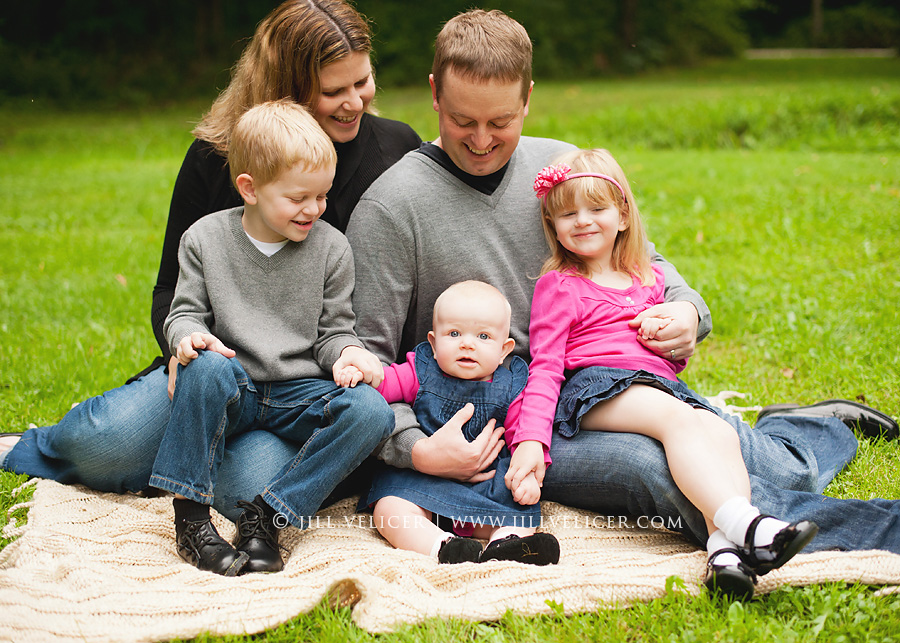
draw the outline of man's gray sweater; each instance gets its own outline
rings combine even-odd
[[[528,334],[531,302],[536,279],[549,252],[540,221],[540,204],[532,189],[536,173],[573,145],[549,139],[521,137],[498,188],[488,196],[467,185],[425,154],[414,151],[408,153],[371,185],[353,211],[347,233],[358,268],[353,306],[358,318],[357,333],[369,350],[388,363],[402,359],[405,353],[424,339],[431,328],[433,304],[439,294],[453,283],[471,278],[495,285],[509,300],[512,310],[510,335],[517,341],[514,353],[530,361]],[[690,289],[672,265],[654,254],[666,274],[666,301],[691,301],[700,313],[700,339],[712,328],[708,309],[699,294]],[[380,456],[394,466],[411,467],[411,444],[425,436],[410,419],[401,419],[399,410],[395,432]]]

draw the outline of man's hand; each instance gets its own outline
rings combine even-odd
[[[542,484],[546,469],[543,446],[541,442],[533,440],[526,440],[517,445],[511,459],[508,471],[505,476],[504,481],[508,489],[513,492],[514,499],[521,504],[534,504],[532,503],[522,503],[517,497],[517,493],[524,480],[533,475],[538,489]]]
[[[668,321],[666,326],[657,330],[655,339],[644,339],[638,331],[638,341],[647,348],[660,356],[673,361],[688,359],[695,351],[699,321],[699,316],[696,308],[689,302],[680,301],[657,304],[638,314],[629,324],[633,328],[640,328],[646,318],[657,318]]]
[[[360,347],[351,345],[344,348],[333,366],[333,376],[336,384],[345,387],[352,387],[362,380],[376,389],[384,379],[384,369],[379,359],[372,353]]]
[[[219,353],[226,357],[231,358],[236,355],[235,351],[227,347],[217,338],[213,335],[209,333],[194,332],[189,336],[183,338],[179,343],[177,347],[176,356],[179,363],[186,366],[199,355],[198,350],[208,350]]]
[[[473,483],[489,479],[494,476],[495,470],[484,471],[497,457],[504,444],[502,439],[503,427],[495,427],[496,423],[492,418],[474,441],[468,442],[462,432],[462,427],[472,416],[474,409],[473,404],[467,404],[431,436],[417,441],[412,448],[412,458],[415,469],[426,474]]]

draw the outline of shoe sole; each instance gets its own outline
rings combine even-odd
[[[781,414],[795,415],[802,417],[802,409],[809,408],[815,408],[835,404],[848,405],[861,410],[876,417],[879,421],[850,420],[851,423],[856,425],[865,436],[871,438],[883,437],[888,440],[897,439],[900,435],[900,425],[889,416],[871,407],[853,401],[840,399],[831,399],[808,405],[801,405],[790,403],[784,403],[769,405],[763,408],[757,415],[757,422],[767,416],[777,416]]]

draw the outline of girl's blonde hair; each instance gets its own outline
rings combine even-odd
[[[602,207],[616,206],[626,222],[626,228],[618,232],[612,253],[611,266],[613,270],[627,273],[638,277],[643,285],[652,285],[655,281],[648,252],[647,236],[629,184],[622,169],[606,149],[574,150],[557,158],[553,163],[569,165],[572,173],[592,173],[608,175],[618,182],[622,190],[610,181],[596,177],[580,177],[561,182],[552,187],[541,201],[541,214],[543,229],[551,254],[542,267],[541,275],[554,270],[562,272],[572,271],[581,276],[589,276],[588,267],[582,258],[563,247],[557,239],[554,223],[554,216],[574,209],[576,196],[580,195],[583,200]]]
[[[357,52],[371,53],[371,34],[366,20],[351,6],[342,0],[287,0],[271,12],[258,26],[254,35],[233,70],[231,82],[221,93],[205,116],[192,132],[196,138],[211,143],[220,154],[227,155],[231,133],[240,116],[252,106],[265,102],[287,98],[314,110],[320,91],[320,71],[324,67]]]

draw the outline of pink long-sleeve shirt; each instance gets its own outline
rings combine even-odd
[[[570,273],[548,272],[537,281],[532,303],[529,338],[532,358],[527,385],[523,393],[517,425],[513,429],[516,440],[535,439],[549,445],[553,422],[565,371],[592,366],[601,366],[636,371],[641,369],[673,381],[686,365],[686,360],[673,362],[657,355],[637,342],[637,330],[628,324],[636,315],[657,303],[664,302],[664,277],[661,269],[654,265],[655,285],[643,286],[635,277],[631,287],[623,290],[601,286],[588,279]]]

